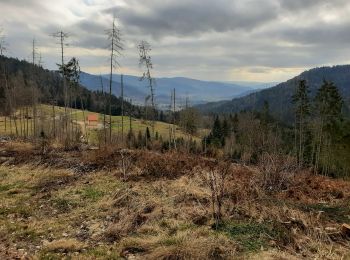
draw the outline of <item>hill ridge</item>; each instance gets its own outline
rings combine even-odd
[[[310,90],[310,96],[312,99],[324,80],[331,81],[335,83],[343,97],[344,101],[344,109],[347,115],[350,110],[350,65],[335,65],[333,66],[329,66],[317,67],[303,72],[297,76],[292,78],[273,87],[261,90],[243,97],[237,98],[224,102],[213,102],[196,106],[204,113],[235,113],[244,110],[256,110],[258,111],[262,109],[265,101],[269,102],[271,114],[277,118],[286,122],[291,122],[293,118],[292,99],[297,82],[302,79],[306,80]]]

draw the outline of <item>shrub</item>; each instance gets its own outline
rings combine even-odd
[[[261,173],[259,181],[261,186],[268,192],[274,192],[288,189],[291,179],[296,171],[298,166],[297,161],[294,157],[278,154],[274,154],[264,153],[259,159],[258,167]]]

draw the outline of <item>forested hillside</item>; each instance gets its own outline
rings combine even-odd
[[[34,65],[26,61],[21,61],[17,59],[0,56],[0,113],[9,115],[13,111],[20,106],[25,106],[32,105],[34,101],[37,103],[54,104],[60,106],[64,106],[64,91],[62,77],[57,71],[46,70],[40,66]],[[101,113],[105,113],[107,96],[100,91],[91,91],[79,85],[77,86],[69,86],[71,95],[68,106],[74,107],[79,109],[83,108],[92,111]],[[111,107],[112,115],[121,115],[121,99],[115,96],[111,96]],[[133,106],[128,102],[124,102],[125,111],[133,111],[133,115],[137,117],[141,116],[141,111],[139,107]]]
[[[299,81],[304,79],[309,87],[310,93],[310,97],[314,98],[318,90],[321,86],[324,80],[332,82],[335,84],[343,98],[344,102],[343,110],[345,114],[349,115],[350,107],[350,65],[341,65],[343,66],[325,67],[317,68],[307,71],[292,79],[271,88],[254,93],[244,97],[225,102],[216,102],[198,106],[201,111],[205,113],[233,113],[245,110],[253,110],[260,111],[264,108],[264,103],[268,102],[270,109],[272,115],[278,119],[290,123],[292,123],[294,119],[292,99]]]

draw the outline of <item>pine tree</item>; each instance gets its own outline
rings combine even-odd
[[[304,164],[305,156],[306,137],[308,116],[310,115],[310,104],[308,95],[309,93],[309,88],[305,80],[300,80],[297,88],[295,93],[292,98],[292,100],[295,106],[295,149],[297,153],[298,160],[300,168]]]
[[[235,134],[239,133],[238,132],[238,128],[239,122],[237,113],[236,112],[232,119],[232,129]]]
[[[220,120],[218,116],[217,115],[214,121],[212,132],[213,138],[216,139],[214,138],[221,139],[223,137],[222,128]]]
[[[324,174],[327,174],[329,171],[332,159],[332,147],[334,143],[339,132],[339,126],[342,119],[342,114],[343,100],[336,86],[332,82],[328,82],[324,80],[324,83],[318,91],[315,100],[316,109],[318,120],[318,127],[317,132],[318,134],[316,142],[315,161],[315,169],[317,172],[322,162],[322,170]]]
[[[222,134],[223,136],[221,137],[228,137],[230,133],[230,128],[228,123],[226,119],[226,117],[223,121],[222,126]]]
[[[220,120],[218,116],[216,116],[214,122],[211,132],[208,136],[203,139],[203,145],[207,146],[205,145],[209,144],[212,145],[215,147],[219,148],[225,145],[225,137],[223,133],[223,128]]]

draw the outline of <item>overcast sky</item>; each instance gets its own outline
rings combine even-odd
[[[158,77],[183,76],[206,80],[235,81],[284,81],[307,69],[318,66],[350,63],[350,0],[158,0],[0,0],[0,26],[4,29],[8,46],[8,55],[23,59],[30,59],[31,51],[31,40],[35,37],[45,67],[52,69],[56,68],[55,64],[59,61],[59,47],[50,34],[60,30],[68,32],[71,37],[67,40],[66,59],[75,56],[80,59],[82,70],[92,73],[108,73],[108,44],[105,30],[111,26],[113,13],[117,18],[117,22],[122,32],[125,50],[119,60],[121,67],[116,70],[126,74],[141,75],[138,63],[137,43],[141,40],[147,40],[152,46],[152,55],[154,66],[154,75]]]

